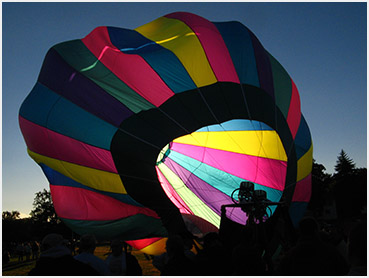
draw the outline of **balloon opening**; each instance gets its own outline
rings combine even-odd
[[[156,167],[158,178],[166,194],[182,213],[195,215],[207,220],[218,228],[220,224],[221,206],[232,203],[231,194],[244,181],[249,181],[255,184],[255,189],[266,191],[268,201],[279,202],[285,185],[287,166],[287,156],[279,136],[276,131],[262,122],[242,119],[237,119],[218,124],[204,127],[192,133],[175,139],[163,148],[158,157]],[[244,224],[246,217],[244,212],[236,208],[227,212],[227,217],[238,223]],[[276,207],[272,205],[267,213],[271,216]]]

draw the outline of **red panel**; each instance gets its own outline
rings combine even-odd
[[[149,209],[126,204],[108,196],[104,195],[85,189],[74,187],[55,185],[50,185],[50,188],[55,209],[59,217],[64,218],[78,220],[90,220],[94,221],[115,220],[138,214],[142,214],[153,217],[159,218],[155,212]]]
[[[144,248],[156,242],[157,241],[162,239],[162,237],[157,237],[153,238],[149,238],[145,239],[133,240],[126,241],[126,243],[139,250]]]
[[[300,181],[296,183],[296,185],[294,193],[292,200],[294,202],[309,202],[311,197],[311,182],[312,184],[311,174],[307,176],[307,177]]]
[[[151,103],[158,107],[174,94],[155,71],[151,68],[141,56],[133,54],[125,54],[118,49],[111,43],[107,28],[105,27],[98,27],[85,37],[82,41],[87,47],[97,58],[103,64],[128,86]]]
[[[118,173],[110,152],[106,150],[89,145],[61,134],[57,133],[46,128],[33,123],[19,116],[19,123],[27,145],[29,149],[33,152],[52,158],[92,168],[106,171],[114,173]]]
[[[290,105],[287,118],[287,122],[290,128],[293,137],[294,139],[296,135],[300,124],[301,116],[301,107],[299,94],[296,86],[292,79],[291,78],[292,88],[292,93],[291,98]]]

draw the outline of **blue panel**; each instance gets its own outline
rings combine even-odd
[[[124,203],[142,207],[142,205],[138,203],[129,196],[130,195],[125,194],[121,194],[102,191],[97,190],[86,186],[82,184],[77,182],[70,178],[65,176],[49,167],[44,164],[39,164],[42,169],[50,184],[56,186],[61,186],[59,185],[66,186],[75,187],[84,189],[99,193],[113,198],[118,200]]]
[[[297,160],[301,158],[310,148],[312,143],[310,131],[305,119],[301,113],[301,119],[298,131],[295,138],[295,142],[296,150]]]
[[[217,124],[201,128],[195,132],[204,132],[223,131],[234,131],[255,130],[274,130],[266,124],[263,123],[258,121],[253,120],[238,119],[234,120],[233,120],[222,123],[219,125]]]
[[[235,68],[241,83],[255,86],[260,87],[258,75],[252,42],[248,29],[239,22],[216,22],[214,23],[221,35],[227,47],[232,59]]]
[[[48,115],[53,106],[61,97],[49,90],[44,86],[37,82],[36,84],[30,93],[24,101],[21,106],[19,113],[22,117],[32,122],[41,126],[46,127],[47,123]]]
[[[308,203],[306,202],[291,202],[289,209],[289,211],[290,217],[294,227],[297,228],[299,222],[303,217],[305,214],[307,207]]]
[[[20,112],[21,116],[32,122],[40,125],[56,132],[75,139],[82,142],[104,149],[109,150],[112,138],[116,132],[117,128],[93,115],[80,107],[63,98],[46,87],[39,83],[37,83],[32,91],[22,105]]]
[[[112,43],[115,46],[123,52],[127,54],[136,54],[141,56],[161,78],[174,93],[177,93],[189,90],[195,89],[196,86],[181,63],[175,55],[170,51],[143,36],[134,30],[112,27],[108,27],[109,36]]]

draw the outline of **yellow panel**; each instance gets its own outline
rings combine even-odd
[[[313,164],[313,145],[311,145],[311,146],[307,153],[300,158],[297,163],[297,181],[299,181],[303,179],[309,175],[311,173]]]
[[[166,252],[166,248],[165,250],[167,238],[163,238],[146,247],[142,249],[139,250],[142,252],[151,255],[159,255],[165,252]]]
[[[173,142],[185,144],[194,145],[215,149],[261,157],[280,160],[283,161],[287,161],[287,157],[280,139],[278,135],[275,131],[265,130],[267,131],[230,131],[208,132],[195,132],[191,134],[177,138]]]
[[[155,42],[165,48],[173,52],[181,62],[191,77],[195,84],[199,87],[209,85],[217,82],[216,78],[207,59],[206,55],[196,35],[186,24],[179,20],[162,17],[135,29],[135,30],[147,38]],[[189,53],[188,49],[192,49]]]
[[[29,155],[38,163],[42,163],[53,169],[58,172],[76,181],[77,182],[92,188],[103,191],[117,193],[127,194],[127,193],[118,174],[108,172],[87,167],[51,158],[38,154],[28,150]]]
[[[212,210],[189,189],[178,176],[174,173],[163,163],[157,166],[162,173],[165,177],[170,183],[178,194],[190,209],[195,215],[205,219],[209,222],[217,227],[221,226],[220,225],[220,216],[218,215]]]

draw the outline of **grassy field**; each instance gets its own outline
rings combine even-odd
[[[28,272],[35,266],[36,262],[32,261],[23,263],[18,263],[16,258],[12,258],[9,264],[3,265],[2,276],[27,276]],[[160,272],[152,265],[152,261],[148,258],[141,252],[134,250],[133,249],[132,253],[137,259],[142,269],[144,276],[159,276]],[[95,251],[95,255],[104,260],[108,256],[106,255],[110,250],[110,246],[98,246]]]

